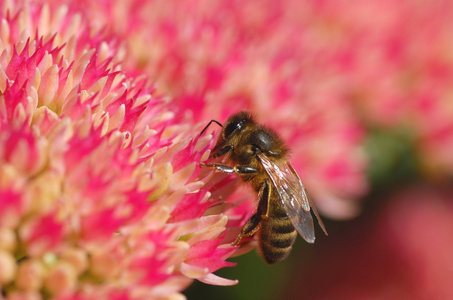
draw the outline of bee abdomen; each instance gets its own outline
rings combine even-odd
[[[273,233],[278,234],[284,234],[291,233],[295,231],[295,229],[291,222],[286,215],[284,217],[280,218],[275,218],[271,220],[268,220],[268,224],[269,228]]]
[[[277,263],[287,257],[291,250],[297,236],[297,233],[288,218],[271,218],[262,222],[261,226],[259,242],[262,255],[265,261],[269,264]]]
[[[262,236],[263,243],[261,244],[268,246],[268,248],[280,248],[285,249],[291,247],[292,247],[293,244],[297,235],[295,232],[293,233],[275,235],[269,238],[267,238]]]

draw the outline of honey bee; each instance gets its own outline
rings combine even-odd
[[[202,131],[200,135],[213,123],[220,125],[222,130],[217,142],[211,153],[210,158],[215,158],[227,155],[228,160],[233,166],[218,163],[208,164],[201,163],[201,166],[212,168],[225,173],[236,173],[246,182],[250,182],[258,197],[258,204],[256,213],[246,222],[233,245],[240,245],[242,238],[258,235],[259,252],[267,264],[274,264],[284,259],[289,255],[298,233],[309,243],[314,243],[315,237],[313,219],[310,211],[312,210],[316,217],[320,226],[327,236],[327,232],[312,200],[308,197],[304,186],[295,170],[288,161],[288,149],[283,141],[275,131],[256,122],[249,112],[239,112],[229,117],[224,125],[215,120],[211,120]]]

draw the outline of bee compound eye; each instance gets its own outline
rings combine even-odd
[[[237,130],[241,130],[243,126],[243,121],[237,121],[239,122],[234,121],[234,122],[229,123],[225,128],[224,132],[225,138],[229,137],[233,132]]]

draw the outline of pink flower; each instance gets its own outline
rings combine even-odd
[[[32,1],[6,1],[0,8],[0,182],[0,292],[8,299],[38,299],[51,296],[56,299],[143,299],[182,298],[180,292],[195,279],[211,284],[230,285],[237,281],[217,277],[212,272],[232,264],[225,261],[236,250],[230,244],[234,237],[226,234],[230,227],[233,232],[250,212],[244,209],[229,210],[235,200],[225,200],[215,193],[231,180],[218,177],[217,183],[204,184],[213,177],[211,173],[198,167],[199,162],[207,157],[213,145],[212,136],[198,137],[191,124],[191,119],[176,110],[171,102],[155,93],[143,76],[135,76],[125,71],[122,60],[125,50],[118,41],[118,36],[108,30],[100,31],[85,16],[70,7],[49,5]]]
[[[171,96],[182,112],[191,114],[195,121],[202,121],[203,125],[211,119],[216,119],[222,122],[232,113],[242,110],[249,110],[256,114],[258,119],[279,131],[292,150],[292,162],[322,212],[332,218],[350,218],[360,212],[360,201],[356,200],[368,190],[364,174],[367,161],[361,147],[364,129],[354,114],[353,107],[346,97],[347,92],[343,77],[346,66],[338,66],[339,61],[344,61],[337,46],[330,36],[324,36],[323,28],[313,27],[308,21],[321,16],[312,16],[313,3],[302,4],[298,1],[197,1],[132,1],[96,2],[83,1],[67,1],[73,7],[84,10],[92,19],[104,21],[121,20],[110,24],[116,34],[123,37],[128,49],[134,54],[126,57],[127,68],[132,71],[143,70],[150,74],[160,90]]]
[[[393,1],[362,1],[350,9],[350,3],[342,0],[334,1],[310,1],[306,4],[301,4],[292,11],[309,10],[304,22],[311,25],[307,31],[326,44],[317,44],[329,67],[324,69],[331,71],[325,78],[338,80],[338,86],[342,88],[335,93],[347,97],[364,124],[372,128],[380,127],[390,131],[403,131],[415,149],[421,172],[426,177],[450,176],[453,169],[453,163],[450,148],[453,143],[453,134],[451,100],[453,77],[452,43],[449,34],[453,22],[451,17],[452,5],[450,1],[439,0],[424,2],[405,0],[397,3]]]

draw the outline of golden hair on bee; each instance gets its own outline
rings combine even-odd
[[[201,134],[214,122],[222,127],[222,131],[209,157],[213,159],[227,155],[227,164],[200,164],[205,167],[209,167],[225,173],[235,173],[241,177],[244,182],[250,182],[258,197],[258,204],[256,213],[246,222],[233,245],[240,245],[243,237],[250,237],[257,236],[261,255],[267,263],[272,264],[280,261],[287,257],[297,236],[297,231],[308,243],[313,243],[315,239],[314,226],[311,211],[314,213],[323,231],[327,236],[327,232],[312,201],[307,195],[306,191],[297,173],[288,161],[288,148],[279,135],[272,129],[257,122],[250,113],[242,111],[232,115],[227,119],[224,125],[215,120],[211,120],[200,134]]]

